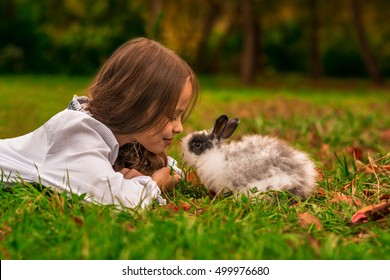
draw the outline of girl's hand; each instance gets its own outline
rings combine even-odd
[[[143,176],[145,175],[141,173],[135,169],[132,169],[124,168],[119,172],[122,173],[125,179],[131,179],[135,177],[142,176]]]
[[[160,169],[153,173],[152,178],[157,184],[161,190],[171,191],[175,185],[179,182],[180,178],[180,176],[169,167],[165,167]]]

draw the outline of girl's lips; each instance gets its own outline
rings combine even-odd
[[[163,139],[166,144],[168,145],[172,144],[173,138],[165,138]]]

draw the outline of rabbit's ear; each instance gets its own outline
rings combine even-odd
[[[239,119],[237,118],[233,118],[228,121],[222,134],[220,138],[225,139],[229,138],[234,132],[237,127],[239,123]]]
[[[220,115],[215,122],[212,132],[212,134],[215,134],[219,140],[221,137],[227,124],[229,119],[228,118],[226,115]]]

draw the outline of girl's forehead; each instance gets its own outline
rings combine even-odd
[[[192,96],[192,84],[187,78],[187,80],[180,95],[179,99],[177,104],[176,111],[180,111],[180,110],[184,112],[188,106],[191,100]]]

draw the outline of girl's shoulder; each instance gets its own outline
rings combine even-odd
[[[66,109],[58,113],[51,118],[43,125],[46,131],[50,134],[56,135],[57,134],[65,134],[73,131],[69,136],[77,132],[82,132],[91,131],[95,130],[95,127],[99,127],[103,125],[99,122],[88,115],[84,113],[77,111],[70,110]]]
[[[83,112],[65,109],[52,117],[45,125],[50,127],[54,130],[63,131],[69,129],[77,131],[79,130],[83,131],[85,130],[102,131],[107,132],[107,131],[111,132],[111,130],[102,123],[95,119],[91,116]]]
[[[89,142],[92,147],[95,144],[99,145],[102,141],[112,149],[115,149],[118,144],[114,135],[110,129],[102,123],[95,119],[91,116],[83,112],[66,109],[58,113],[49,120],[44,126],[49,138],[50,138],[54,141],[67,141],[80,143],[80,141],[85,142]]]
[[[66,109],[64,110],[59,112],[55,115],[49,119],[48,123],[62,125],[66,126],[68,122],[74,120],[75,122],[84,120],[85,119],[91,118],[92,117],[80,111],[68,110],[70,109]]]

